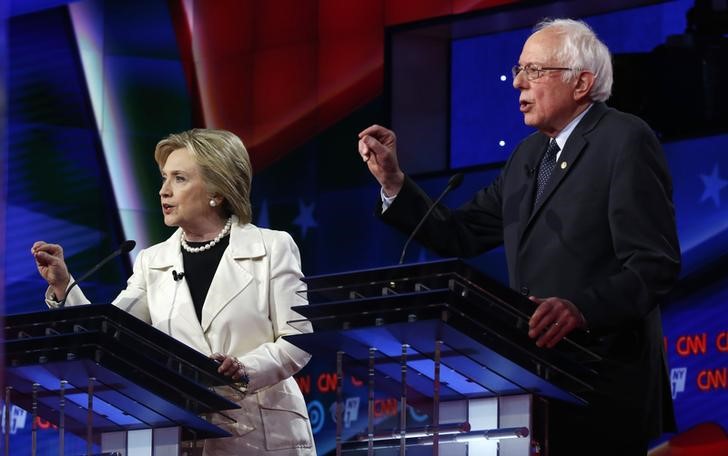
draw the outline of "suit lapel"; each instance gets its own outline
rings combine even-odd
[[[266,251],[261,232],[258,228],[248,224],[241,227],[235,218],[230,236],[230,243],[221,260],[208,291],[202,311],[202,320],[201,324],[202,330],[206,333],[215,317],[235,299],[253,280],[253,274],[245,268],[246,260],[265,256]]]
[[[186,336],[197,343],[200,348],[207,347],[209,351],[209,345],[197,318],[189,289],[186,280],[175,281],[172,275],[172,271],[183,271],[183,264],[180,246],[181,230],[178,229],[168,240],[164,242],[163,246],[150,261],[150,269],[158,271],[161,276],[157,283],[160,288],[160,296],[168,297],[169,301],[166,305],[176,307],[179,317],[185,321],[188,330],[184,330]]]
[[[519,240],[520,242],[539,214],[542,208],[552,196],[577,162],[579,157],[588,144],[585,135],[595,127],[608,108],[604,103],[596,102],[571,133],[558,160],[542,196],[537,205],[533,208],[534,188],[536,179],[531,179],[529,190],[520,210],[521,220],[528,220],[522,227]],[[545,136],[542,146],[542,154],[545,149],[549,139]]]
[[[527,188],[523,199],[522,199],[519,211],[519,219],[521,222],[521,226],[519,234],[519,239],[521,238],[528,224],[526,223],[530,218],[532,213],[535,190],[537,179],[538,168],[544,152],[548,144],[548,138],[544,135],[539,135],[542,137],[533,148],[531,154],[533,155],[528,161],[532,164],[528,173]]]
[[[574,164],[587,144],[583,136],[574,134],[574,131],[569,137],[563,151],[560,156],[545,188],[542,196],[536,206],[534,206],[529,219],[529,224],[548,200],[566,176],[571,170]]]

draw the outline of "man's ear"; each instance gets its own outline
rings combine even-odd
[[[589,96],[591,90],[595,81],[595,75],[590,72],[583,71],[577,76],[576,83],[574,89],[573,96],[575,101],[580,101]]]

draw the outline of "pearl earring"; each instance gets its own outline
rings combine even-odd
[[[217,205],[216,201],[213,199],[212,198],[209,202],[209,205],[212,207],[216,207]]]

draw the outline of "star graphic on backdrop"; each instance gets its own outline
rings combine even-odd
[[[299,215],[293,220],[293,224],[298,225],[301,229],[301,235],[304,239],[306,235],[309,228],[313,228],[318,226],[317,222],[314,219],[313,212],[315,208],[315,203],[311,203],[310,205],[306,205],[303,200],[299,199]]]
[[[720,207],[720,193],[721,189],[728,185],[728,181],[724,180],[719,177],[719,171],[718,164],[716,163],[711,174],[707,175],[701,174],[700,177],[704,184],[705,188],[700,200],[702,202],[709,198],[712,199],[716,207]]]

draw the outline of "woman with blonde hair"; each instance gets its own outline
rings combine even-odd
[[[231,132],[209,129],[195,129],[169,136],[157,144],[154,154],[162,175],[160,202],[165,224],[179,228],[166,240],[139,252],[126,288],[112,303],[162,331],[220,362],[219,371],[245,387],[245,397],[231,396],[242,407],[230,413],[237,422],[217,424],[231,433],[233,437],[207,440],[204,455],[266,454],[305,456],[316,454],[304,397],[292,376],[308,363],[311,356],[284,340],[282,336],[312,331],[310,326],[295,328],[287,322],[301,317],[290,308],[307,303],[300,293],[304,288],[298,248],[288,233],[255,227],[252,223],[250,196],[252,169],[247,151],[239,138]],[[67,291],[73,281],[65,263],[61,246],[38,241],[31,248],[39,271],[49,285],[45,298],[49,306],[88,304],[88,300],[77,286]]]

